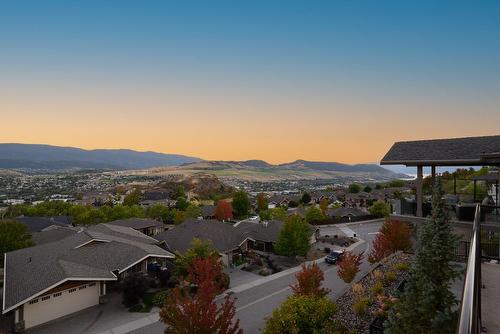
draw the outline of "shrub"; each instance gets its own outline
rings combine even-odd
[[[371,291],[374,296],[379,295],[383,293],[383,285],[381,281],[378,281],[371,287]]]
[[[409,269],[409,265],[408,263],[400,262],[402,263],[398,263],[394,265],[394,269],[400,271],[407,271]]]
[[[138,304],[143,297],[147,290],[148,286],[148,282],[142,273],[135,273],[137,274],[132,274],[126,277],[123,282],[123,304],[128,307]]]
[[[166,290],[164,291],[160,291],[157,293],[155,295],[152,302],[154,306],[161,307],[164,303],[167,296],[169,292]]]
[[[391,254],[399,250],[405,251],[411,249],[411,231],[409,225],[403,222],[389,220],[384,223],[374,240],[372,250],[368,258],[371,263],[377,262]]]
[[[383,274],[379,269],[375,269],[372,273],[372,275],[375,280],[379,280],[383,279]]]
[[[354,313],[358,316],[362,316],[366,314],[370,300],[367,298],[361,298],[356,301],[355,301],[353,305],[353,309]]]
[[[295,275],[297,280],[296,284],[291,286],[292,290],[295,295],[302,295],[318,297],[324,297],[329,293],[329,289],[322,288],[322,283],[324,279],[324,273],[317,264],[313,263],[312,265],[306,266],[304,263],[302,266],[302,270]]]
[[[393,282],[396,281],[397,277],[395,272],[391,271],[387,272],[386,272],[384,276],[384,281],[386,285],[388,285]]]

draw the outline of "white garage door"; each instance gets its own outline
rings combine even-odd
[[[25,328],[29,328],[49,321],[81,310],[99,304],[99,284],[93,283],[89,283],[78,287],[37,298],[29,302],[24,304],[24,312]]]

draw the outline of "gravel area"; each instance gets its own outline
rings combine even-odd
[[[399,252],[392,255],[381,261],[376,268],[353,284],[336,302],[339,307],[338,319],[349,329],[356,333],[369,333],[369,328],[370,324],[376,316],[377,312],[380,308],[379,301],[380,296],[394,296],[398,287],[408,274],[408,269],[401,269],[401,265],[395,266],[402,263],[410,264],[413,255]],[[357,301],[358,306],[365,304],[366,308],[356,314],[353,307]],[[377,285],[379,289],[373,287]]]

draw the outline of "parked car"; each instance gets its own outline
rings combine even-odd
[[[336,264],[343,254],[343,251],[331,251],[325,258],[325,262],[329,264]]]

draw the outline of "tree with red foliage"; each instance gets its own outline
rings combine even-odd
[[[231,203],[225,200],[219,200],[216,207],[215,214],[216,219],[223,221],[231,220],[233,217],[233,211]]]
[[[323,297],[327,295],[330,290],[321,287],[322,283],[324,279],[324,273],[315,262],[311,265],[307,266],[304,263],[302,266],[302,270],[295,275],[297,279],[297,284],[290,286],[295,295],[300,295],[318,297]]]
[[[400,250],[405,251],[411,249],[411,230],[408,224],[400,221],[392,220],[386,220],[373,241],[372,250],[368,258],[370,263],[378,262],[389,255]]]
[[[338,272],[338,276],[346,283],[351,283],[354,279],[356,275],[360,270],[359,268],[364,257],[363,251],[357,255],[349,251],[343,253],[338,264],[339,267]]]
[[[230,295],[227,295],[219,308],[214,298],[223,290],[217,282],[221,278],[223,273],[219,260],[215,257],[199,258],[195,259],[189,269],[189,273],[186,280],[196,287],[196,292],[192,294],[187,286],[178,286],[165,298],[165,302],[160,311],[160,320],[166,324],[164,334],[188,334],[192,333],[209,334],[215,333],[226,334],[241,334],[244,332],[239,327],[239,320],[233,321],[236,312],[235,301]]]

